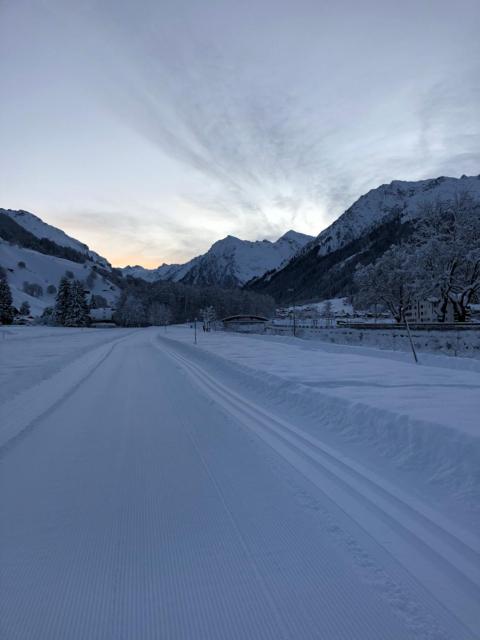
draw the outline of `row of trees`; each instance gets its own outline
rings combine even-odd
[[[160,325],[190,321],[196,317],[203,320],[208,308],[209,323],[213,317],[221,318],[239,313],[250,313],[260,315],[270,315],[274,312],[275,304],[271,297],[237,289],[226,290],[215,287],[199,287],[177,283],[161,281],[150,283],[137,279],[128,277],[118,303],[115,318],[116,322],[123,326],[135,326]]]
[[[129,291],[125,291],[121,296],[115,314],[115,321],[122,326],[134,327],[149,326],[162,326],[171,323],[172,315],[169,306],[157,300],[152,300],[147,303],[137,296]]]
[[[164,325],[173,322],[183,322],[196,318],[201,319],[208,325],[215,319],[239,313],[251,313],[261,315],[271,315],[274,310],[274,302],[271,297],[237,289],[226,290],[215,287],[198,287],[169,282],[148,283],[138,279],[127,278],[118,280],[122,290],[117,306],[114,319],[120,326],[133,326]],[[85,283],[74,279],[72,273],[66,273],[59,283],[54,308],[47,307],[42,317],[42,323],[66,326],[87,326],[90,320],[89,309],[108,305],[102,296],[92,295],[88,303],[85,292]],[[15,314],[11,293],[4,270],[0,274],[0,320],[3,324],[12,322]],[[24,314],[30,313],[26,307],[21,309]]]
[[[357,291],[354,299],[357,307],[364,308],[379,304],[386,308],[397,322],[404,321],[406,309],[417,299],[435,299],[438,303],[438,321],[444,321],[449,304],[453,306],[458,321],[465,321],[469,305],[479,300],[480,296],[480,204],[474,201],[469,194],[462,193],[449,201],[424,204],[412,238],[406,243],[391,247],[375,263],[357,269],[355,280]]]

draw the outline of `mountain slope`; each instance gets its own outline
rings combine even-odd
[[[114,304],[119,294],[119,289],[114,280],[112,269],[107,260],[89,249],[88,246],[72,238],[59,229],[45,223],[39,218],[27,212],[0,209],[0,265],[5,271],[12,293],[14,306],[19,308],[23,301],[29,302],[32,314],[40,315],[45,307],[53,305],[60,279],[67,273],[73,278],[86,281],[89,293],[102,296],[109,304]]]
[[[88,260],[83,263],[75,262],[15,245],[0,238],[0,266],[6,271],[7,277],[12,293],[14,307],[19,308],[22,302],[28,301],[33,315],[40,315],[45,307],[53,306],[60,279],[68,272],[75,278],[84,281],[88,278],[96,264]],[[109,304],[114,305],[119,294],[119,290],[115,283],[109,280],[107,272],[101,269],[89,280],[88,289],[89,293],[102,296]],[[38,295],[30,295],[24,291],[24,283],[38,285]],[[53,285],[56,290],[49,289]]]
[[[305,247],[286,264],[248,283],[247,287],[259,292],[273,295],[278,302],[292,301],[294,295],[297,300],[307,300],[345,295],[351,292],[354,271],[357,264],[367,264],[374,261],[390,246],[408,238],[413,229],[413,221],[422,214],[424,204],[451,200],[461,193],[469,193],[476,202],[480,202],[480,176],[468,177],[464,176],[460,179],[443,177],[415,182],[395,181],[372,190],[358,199],[349,209]],[[294,294],[287,290],[295,288]]]
[[[261,276],[266,272],[278,268],[287,261],[314,238],[291,230],[286,233],[275,242],[265,241],[244,241],[233,236],[229,236],[214,243],[210,249],[204,254],[195,258],[183,265],[164,265],[152,270],[147,270],[137,266],[133,267],[128,266],[122,270],[124,274],[142,278],[147,281],[166,280],[201,286],[237,287],[244,284],[253,278]]]
[[[73,238],[60,229],[46,223],[37,216],[29,212],[22,210],[0,209],[0,213],[8,217],[34,236],[39,239],[43,239],[48,240],[60,246],[72,249],[98,263],[105,267],[111,267],[107,260],[89,249],[87,245]]]

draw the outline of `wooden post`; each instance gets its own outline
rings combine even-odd
[[[405,322],[407,329],[409,339],[415,362],[418,364],[418,360],[415,348],[413,342],[412,338],[408,321],[406,317],[407,316],[404,316]]]

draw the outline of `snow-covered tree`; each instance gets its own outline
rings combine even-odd
[[[367,308],[375,304],[380,303],[386,307],[397,322],[403,322],[405,315],[405,310],[413,301],[417,292],[416,282],[409,267],[412,261],[412,253],[409,248],[401,246],[394,246],[388,250],[373,264],[358,269],[355,275],[355,281],[358,288],[358,293],[356,297],[357,307]]]
[[[203,326],[206,331],[210,331],[211,326],[216,319],[216,312],[213,306],[209,306],[200,310],[200,315],[203,321]]]
[[[383,304],[399,322],[402,318],[405,308],[415,300],[432,298],[438,300],[438,320],[444,322],[449,304],[454,306],[457,320],[466,320],[469,305],[480,297],[480,205],[468,194],[460,193],[448,201],[427,202],[420,209],[420,216],[414,233],[408,244],[391,248],[373,265],[359,269],[355,278],[358,290],[356,298],[357,305]]]
[[[480,206],[469,194],[459,193],[451,201],[428,203],[423,206],[422,215],[414,236],[414,242],[416,247],[415,258],[412,264],[417,284],[418,295],[422,297],[435,297],[439,299],[439,320],[444,320],[448,304],[453,304],[457,317],[461,322],[466,319],[468,307],[480,294]]]
[[[39,320],[37,318],[37,320],[40,324],[52,326],[57,324],[55,317],[55,311],[53,307],[46,307],[43,311],[41,316]]]
[[[123,326],[134,327],[138,327],[145,326],[147,323],[145,308],[141,301],[135,296],[130,293],[124,292],[120,298],[115,316],[117,322]]]
[[[12,303],[12,296],[10,288],[6,278],[0,275],[0,324],[11,324],[14,315],[14,311]]]
[[[29,302],[27,301],[23,301],[20,307],[19,314],[23,316],[27,316],[30,315],[31,311]]]
[[[172,316],[170,308],[165,304],[155,301],[150,304],[148,311],[148,317],[147,319],[149,324],[155,326],[163,326],[169,324]]]
[[[70,298],[64,324],[71,327],[83,327],[89,325],[89,311],[83,282],[79,280],[74,280],[70,287]]]
[[[56,297],[54,312],[54,317],[55,323],[60,325],[65,326],[67,318],[67,314],[69,313],[69,308],[71,301],[71,285],[68,278],[64,276],[60,281]]]
[[[332,320],[334,316],[333,307],[331,300],[327,300],[323,303],[321,311],[321,317],[326,319],[326,323],[330,326],[332,324]]]
[[[331,317],[333,313],[333,306],[331,300],[327,300],[323,303],[321,313],[322,317]]]

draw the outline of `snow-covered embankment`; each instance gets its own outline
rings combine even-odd
[[[267,403],[279,415],[285,416],[311,434],[351,451],[354,456],[368,457],[374,465],[382,466],[412,483],[426,486],[432,498],[462,503],[467,509],[478,509],[480,494],[480,480],[478,473],[480,461],[479,417],[480,411],[480,372],[448,368],[452,359],[432,356],[428,365],[416,365],[396,354],[347,347],[341,348],[286,338],[236,335],[220,333],[200,334],[196,352],[192,344],[192,331],[186,328],[173,328],[167,335],[176,342],[175,349],[181,350],[221,381],[227,380],[248,390],[252,397]]]

